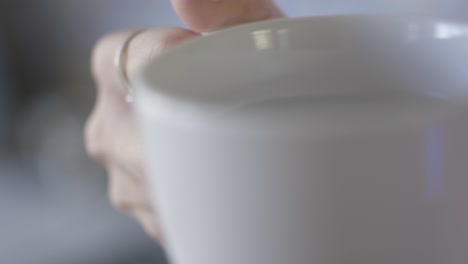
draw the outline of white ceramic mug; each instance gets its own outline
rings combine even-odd
[[[154,200],[161,218],[170,256],[174,264],[464,264],[468,259],[468,66],[468,25],[426,19],[362,15],[345,15],[276,20],[240,26],[182,44],[159,57],[144,71],[139,81],[136,103],[143,130]]]

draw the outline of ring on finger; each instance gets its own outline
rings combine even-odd
[[[135,90],[129,78],[126,70],[126,66],[128,51],[128,49],[132,41],[143,32],[148,29],[141,29],[135,31],[127,37],[117,51],[114,58],[114,64],[116,68],[119,78],[127,94],[126,101],[129,103],[133,102]]]

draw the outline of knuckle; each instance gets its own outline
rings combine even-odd
[[[92,50],[91,58],[92,66],[92,70],[93,74],[97,75],[98,74],[103,70],[110,61],[111,57],[111,53],[109,51],[112,47],[113,46],[113,42],[115,42],[115,34],[109,34],[102,36],[95,44]]]
[[[192,37],[198,36],[196,33],[185,29],[174,27],[164,27],[162,28],[150,28],[143,31],[133,39],[128,48],[129,63],[131,68],[136,68],[147,62],[157,54],[179,42]],[[95,44],[91,54],[92,68],[92,72],[95,77],[107,75],[108,71],[114,68],[108,66],[114,63],[115,54],[118,48],[131,34],[136,32],[136,30],[126,30],[102,36]]]

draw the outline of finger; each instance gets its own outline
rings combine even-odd
[[[131,77],[136,75],[144,65],[152,60],[156,56],[175,45],[188,39],[199,36],[197,33],[180,28],[160,28],[144,32],[133,40],[129,46],[127,54],[128,58],[126,67],[128,75]]]
[[[184,23],[191,29],[197,32],[208,32],[218,30],[222,28],[244,23],[280,17],[284,16],[273,0],[172,0],[173,7]]]
[[[134,126],[133,114],[130,107],[125,101],[126,91],[120,79],[114,64],[114,59],[116,52],[125,40],[135,32],[130,30],[108,35],[102,38],[95,46],[92,57],[92,72],[97,85],[97,100],[94,109],[87,122],[85,138],[88,153],[92,156],[103,163],[116,162],[126,158],[118,156],[123,153],[139,151],[114,151],[114,149],[123,144],[127,144],[127,146],[135,146],[123,140],[131,137],[118,137],[118,134],[127,134],[132,135],[137,133],[131,130]],[[133,40],[128,49],[126,69],[130,78],[146,63],[153,57],[173,45],[179,42],[192,37],[198,36],[196,33],[186,30],[178,28],[164,28],[162,29],[154,29],[148,30],[142,33]],[[116,126],[123,126],[122,129],[116,128]]]
[[[158,28],[154,29],[148,29],[137,35],[131,42],[127,50],[125,66],[128,75],[131,76],[140,68],[154,57],[166,49],[184,40],[198,36],[197,34],[189,30],[178,28]],[[120,47],[131,35],[140,30],[128,30],[107,35],[100,40],[95,47],[92,56],[92,67],[93,75],[98,85],[107,87],[112,86],[122,86],[116,69],[114,63],[114,59],[117,51]]]
[[[97,93],[97,100],[94,108],[87,125],[86,134],[86,140],[89,154],[99,160],[104,162],[108,151],[105,128],[112,125],[113,120],[108,118],[109,115],[116,115],[120,118],[128,117],[129,108],[124,99],[126,95],[126,90],[120,78],[114,61],[117,51],[126,40],[138,30],[127,30],[106,35],[97,42],[92,53],[91,63],[92,73],[96,83]],[[194,32],[180,28],[162,28],[158,29],[150,29],[146,30],[133,39],[128,48],[127,53],[125,66],[128,76],[134,76],[137,70],[159,53],[180,41],[197,36]],[[105,149],[107,153],[103,153]]]
[[[101,39],[95,47],[92,58],[92,71],[96,81],[98,94],[96,104],[86,126],[86,143],[88,152],[107,166],[110,182],[110,198],[115,206],[136,216],[150,234],[161,241],[161,236],[153,214],[145,188],[147,186],[143,163],[143,157],[138,129],[131,107],[125,101],[126,91],[124,85],[121,81],[114,60],[116,53],[129,37],[133,36],[136,31],[130,30],[109,35]],[[131,81],[133,75],[153,57],[181,41],[198,35],[191,31],[178,28],[148,29],[133,38],[126,52],[125,69]]]

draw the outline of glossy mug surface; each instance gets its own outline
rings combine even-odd
[[[240,26],[187,42],[163,54],[144,70],[138,83],[136,105],[143,131],[154,201],[160,215],[171,260],[176,264],[462,264],[468,261],[468,88],[468,26],[460,23],[417,18],[356,15],[345,15],[276,20]]]

